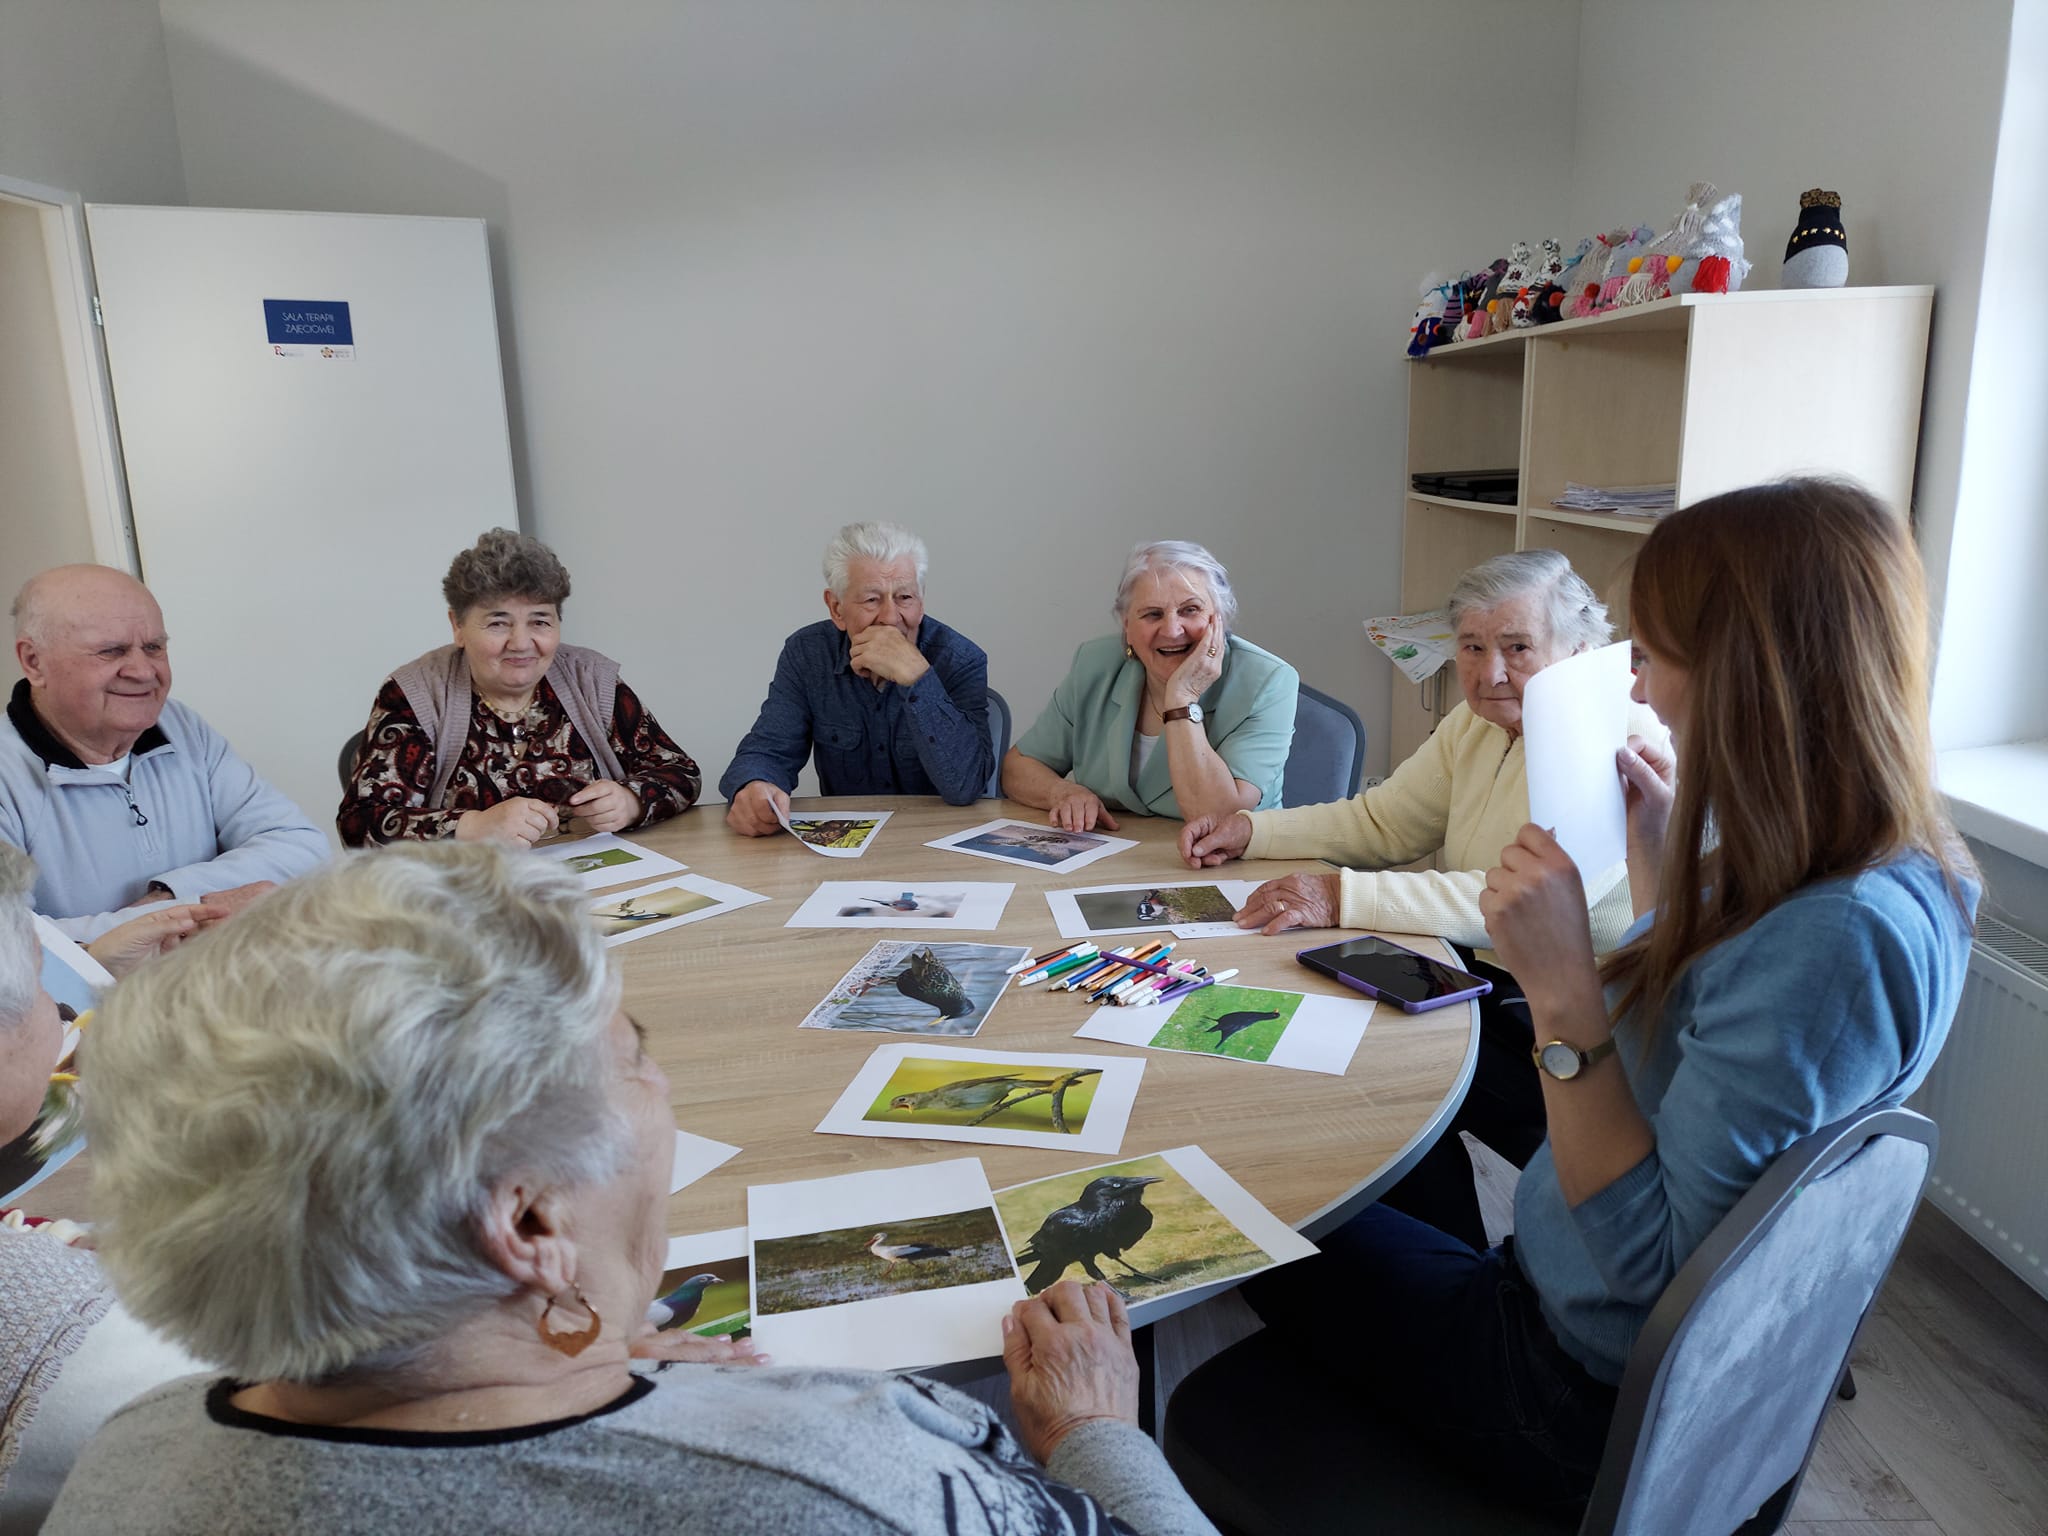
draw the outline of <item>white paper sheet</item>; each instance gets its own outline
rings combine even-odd
[[[700,1179],[738,1154],[741,1148],[683,1131],[678,1129],[672,1158],[671,1193],[677,1192]]]
[[[1625,804],[1615,758],[1627,741],[1631,680],[1629,643],[1619,642],[1554,663],[1533,675],[1524,686],[1522,708],[1531,822],[1549,829],[1576,864],[1587,888],[1626,857]]]
[[[1077,1037],[1209,1056],[1252,1064],[1344,1075],[1373,1013],[1374,1001],[1239,987],[1227,983],[1197,990],[1173,1004],[1128,1007],[1104,1006],[1087,1009],[1087,1020],[1076,1032]],[[1278,1020],[1244,1020],[1241,1015],[1281,1012]],[[1270,1039],[1273,1025],[1282,1026],[1277,1040]],[[1248,1027],[1231,1027],[1232,1014]]]
[[[1169,1195],[1158,1185],[1148,1186],[1146,1201],[1177,1206],[1171,1224],[1155,1219],[1152,1251],[1142,1237],[1122,1254],[1132,1268],[1151,1275],[1155,1264],[1162,1270],[1152,1282],[1137,1279],[1113,1261],[1096,1260],[1100,1271],[1134,1301],[1143,1302],[1227,1282],[1233,1284],[1254,1273],[1313,1254],[1316,1247],[1277,1218],[1198,1147],[1189,1145],[1145,1157],[1052,1176],[1005,1189],[996,1196],[1015,1253],[1025,1254],[1043,1218],[1042,1206],[1059,1209],[1077,1200],[1094,1179],[1115,1174],[1171,1181],[1175,1175],[1212,1209],[1205,1213],[1180,1190]],[[1060,1278],[1088,1278],[1077,1262],[1055,1273],[1028,1258],[1022,1261],[1028,1281],[1044,1289]],[[1219,1251],[1206,1263],[1200,1254],[1186,1254],[1190,1237],[1207,1231]],[[1050,1185],[1057,1187],[1027,1201],[1018,1196]],[[1169,1261],[1168,1243],[1184,1253]]]
[[[980,1160],[964,1158],[904,1168],[872,1170],[809,1181],[752,1187],[747,1191],[755,1341],[780,1364],[889,1370],[916,1368],[1001,1354],[1001,1317],[1024,1295]],[[893,1268],[866,1248],[861,1239],[879,1233],[893,1245],[919,1240],[931,1219],[983,1211],[1000,1247],[1000,1263],[979,1243],[974,1250],[992,1278],[897,1294],[875,1294],[901,1280],[915,1281],[918,1260]],[[836,1288],[856,1293],[852,1299],[783,1311],[776,1278],[792,1272],[774,1242],[825,1233],[846,1234],[844,1259],[830,1270]]]
[[[963,932],[991,930],[998,926],[1015,884],[958,881],[941,879],[922,880],[907,888],[900,879],[885,877],[863,881],[830,881],[822,883],[784,925],[791,928],[943,929]]]
[[[1120,1147],[1145,1064],[1138,1058],[1075,1054],[1013,1053],[900,1041],[879,1046],[816,1129],[821,1133],[1037,1147],[1062,1151],[1115,1153]],[[1063,1074],[1083,1069],[1095,1069],[1069,1086],[1059,1102],[1066,1131],[1054,1128],[1050,1094],[1025,1095],[1034,1085],[1055,1083]],[[1024,1080],[1006,1091],[994,1080],[1007,1077]],[[981,1124],[971,1123],[999,1104],[1007,1104]]]
[[[1001,818],[928,842],[927,846],[1059,874],[1069,873],[1117,852],[1138,846],[1137,842],[1098,832],[1070,832],[1043,823]]]
[[[14,1140],[0,1146],[0,1206],[5,1206],[62,1167],[83,1148],[85,1140],[74,1087],[64,1089],[52,1084],[34,1122]],[[32,919],[41,948],[40,982],[66,1017],[57,1055],[48,1065],[51,1069],[64,1065],[78,1045],[81,1033],[71,1020],[94,1009],[99,992],[113,984],[113,977],[83,948],[39,914]],[[37,1150],[37,1143],[47,1135],[57,1143],[46,1153]]]
[[[848,859],[861,857],[873,843],[893,812],[888,810],[849,810],[785,812],[778,806],[776,816],[779,823],[810,851],[827,857]]]
[[[564,865],[579,877],[585,889],[595,890],[685,870],[688,866],[657,852],[611,834],[600,834],[571,842],[541,844],[532,851],[539,856]]]
[[[609,893],[593,901],[588,911],[606,932],[604,943],[608,949],[770,898],[693,873],[621,892]]]
[[[1147,933],[1169,930],[1189,938],[1242,934],[1229,920],[1176,921],[1190,915],[1175,898],[1175,893],[1216,890],[1234,914],[1261,882],[1195,878],[1180,882],[1123,884],[1052,890],[1044,893],[1060,935],[1069,940],[1104,934]],[[1213,903],[1195,908],[1200,912]]]

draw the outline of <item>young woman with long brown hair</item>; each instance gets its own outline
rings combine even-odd
[[[1490,874],[1480,906],[1501,961],[1522,983],[1533,1015],[1549,1133],[1518,1184],[1513,1238],[1485,1254],[1377,1205],[1324,1243],[1323,1258],[1279,1273],[1254,1300],[1268,1319],[1371,1316],[1369,1380],[1400,1392],[1403,1417],[1484,1475],[1534,1502],[1583,1502],[1598,1466],[1617,1385],[1639,1328],[1675,1272],[1776,1157],[1806,1133],[1870,1105],[1903,1100],[1925,1076],[1945,1036],[1961,987],[1978,884],[1935,792],[1927,710],[1929,643],[1920,564],[1904,523],[1858,488],[1804,479],[1726,493],[1669,515],[1645,540],[1630,582],[1631,622],[1643,658],[1635,693],[1671,727],[1678,764],[1633,742],[1618,761],[1629,801],[1629,881],[1639,920],[1616,952],[1596,962],[1578,871],[1546,830],[1526,825]]]

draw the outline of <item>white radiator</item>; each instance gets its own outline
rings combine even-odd
[[[2048,1091],[2048,945],[1993,919],[1980,916],[1958,1013],[1937,1064],[1909,1104],[1937,1122],[1940,1141],[1927,1196],[2038,1292],[2048,1297],[2048,1117],[2041,1108]]]

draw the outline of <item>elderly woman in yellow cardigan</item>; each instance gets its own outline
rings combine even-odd
[[[1004,758],[1001,783],[1008,798],[1048,812],[1049,823],[1073,831],[1118,827],[1110,807],[1141,815],[1216,819],[1233,811],[1279,806],[1298,693],[1298,675],[1291,665],[1232,633],[1238,606],[1224,567],[1202,546],[1181,540],[1137,545],[1127,560],[1114,607],[1121,633],[1084,642],[1047,707]]]
[[[1494,966],[1479,902],[1487,874],[1529,818],[1521,694],[1528,679],[1550,663],[1608,641],[1611,631],[1604,604],[1557,550],[1531,550],[1497,556],[1464,573],[1449,597],[1463,701],[1386,780],[1347,802],[1190,818],[1181,835],[1181,854],[1192,867],[1212,867],[1234,858],[1325,858],[1344,866],[1338,873],[1291,875],[1261,884],[1238,914],[1238,924],[1266,931],[1338,927],[1441,935],[1467,950],[1467,963],[1496,987],[1482,1003],[1482,1042],[1472,1090],[1455,1121],[1520,1166],[1544,1137],[1541,1093],[1529,1055],[1533,1033],[1514,977]],[[1389,1195],[1388,1202],[1480,1247],[1486,1246],[1468,1163],[1457,1136],[1446,1132],[1434,1152]],[[1595,947],[1603,953],[1617,946],[1633,917],[1623,864],[1586,881]],[[1646,758],[1668,763],[1668,735],[1647,707],[1631,705],[1630,730]],[[1398,866],[1441,853],[1440,870],[1402,871]]]

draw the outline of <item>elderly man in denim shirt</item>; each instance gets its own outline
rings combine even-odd
[[[776,833],[805,758],[815,751],[821,792],[827,795],[939,794],[950,804],[967,805],[982,795],[994,767],[988,728],[986,656],[978,646],[924,613],[923,592],[929,557],[920,538],[893,523],[867,522],[846,525],[828,544],[824,559],[826,620],[799,630],[785,641],[763,709],[721,779],[729,827],[749,837]]]

